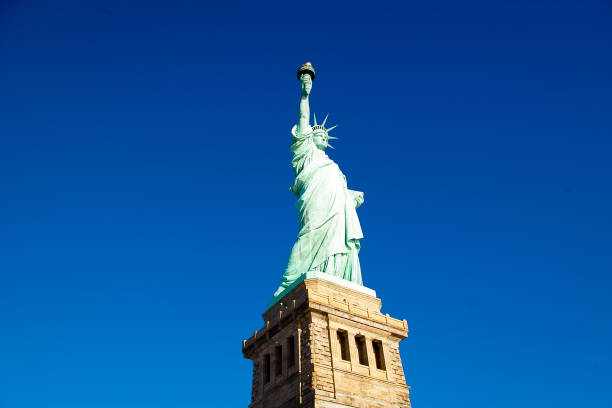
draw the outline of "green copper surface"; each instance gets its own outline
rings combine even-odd
[[[363,193],[347,189],[346,178],[336,163],[327,156],[324,149],[328,147],[329,129],[324,128],[326,120],[321,124],[310,125],[310,114],[309,97],[312,87],[312,79],[310,75],[301,75],[301,94],[298,124],[291,129],[292,141],[290,150],[293,154],[292,164],[295,179],[290,189],[297,197],[298,221],[300,229],[280,285],[274,296],[277,301],[297,281],[303,279],[304,275],[310,272],[317,272],[330,275],[353,284],[362,285],[361,271],[358,254],[363,236],[356,210],[364,201]]]

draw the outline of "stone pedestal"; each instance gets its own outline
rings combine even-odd
[[[251,408],[339,408],[343,407],[410,408],[409,388],[406,384],[399,351],[399,342],[407,336],[408,328],[405,320],[398,320],[380,313],[381,300],[365,291],[359,291],[319,278],[303,280],[264,313],[265,326],[243,343],[243,355],[253,361],[253,375]]]

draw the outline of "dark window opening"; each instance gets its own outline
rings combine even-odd
[[[287,339],[287,367],[289,368],[294,366],[295,364],[295,345],[294,338],[295,337],[291,336]]]
[[[280,376],[282,373],[282,346],[279,345],[275,347],[275,376]]]
[[[381,370],[385,370],[385,362],[384,358],[382,342],[381,342],[377,340],[373,340],[372,343],[373,350],[375,358],[376,368]]]
[[[346,361],[350,361],[350,357],[348,341],[348,336],[346,331],[339,331],[341,330],[337,331],[337,335],[338,341],[340,345],[341,359]]]
[[[368,365],[367,351],[365,337],[359,335],[355,337],[355,341],[358,353],[359,363],[362,365]]]
[[[270,381],[271,373],[270,358],[270,354],[265,354],[264,357],[263,368],[264,384],[269,383]]]

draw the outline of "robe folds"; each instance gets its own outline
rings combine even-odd
[[[345,177],[336,163],[329,158],[322,149],[317,148],[313,140],[313,133],[310,127],[299,133],[295,125],[292,130],[292,142],[290,150],[293,154],[292,164],[296,178],[290,189],[298,198],[297,203],[299,232],[291,253],[281,284],[275,295],[280,294],[303,274],[313,270],[330,274],[362,285],[361,271],[358,256],[360,246],[359,241],[363,236],[356,210],[355,196],[361,194],[348,189]]]

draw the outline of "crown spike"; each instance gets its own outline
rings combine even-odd
[[[338,125],[334,125],[334,126],[325,130],[328,132],[329,132],[336,128]]]
[[[331,144],[327,143],[327,147],[329,147],[335,150],[336,150],[335,147],[334,148]]]
[[[316,113],[313,112],[314,121],[314,125],[317,126],[317,124]]]
[[[329,115],[328,113],[325,117],[323,122],[322,125],[324,127]]]
[[[327,138],[330,139],[338,139],[338,137],[329,136],[328,134]]]

